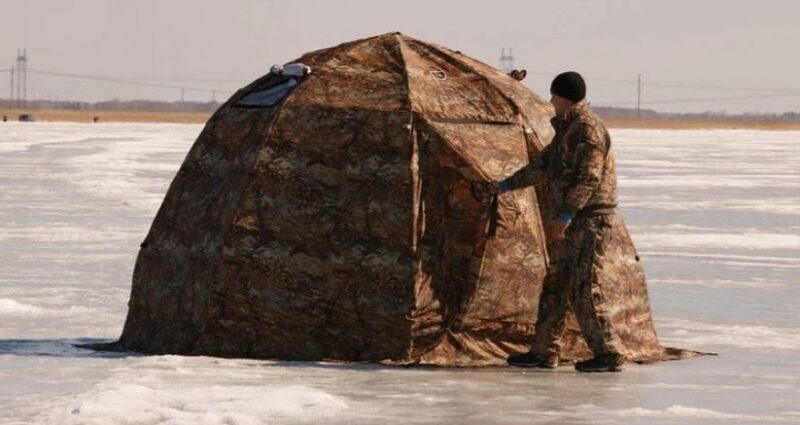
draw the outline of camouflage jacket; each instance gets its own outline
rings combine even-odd
[[[616,172],[610,137],[603,123],[589,108],[585,101],[581,101],[560,117],[556,117],[551,120],[556,132],[552,142],[548,145],[526,166],[516,172],[502,183],[505,189],[511,190],[547,181],[555,200],[557,213],[564,213],[574,216],[581,211],[614,208],[617,203]]]

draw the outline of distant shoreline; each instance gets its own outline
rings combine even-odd
[[[732,120],[680,119],[652,118],[629,118],[610,117],[603,118],[609,128],[624,129],[681,129],[690,130],[694,129],[698,130],[707,129],[743,129],[762,130],[785,131],[800,130],[800,122],[775,121],[761,120]]]
[[[204,124],[211,116],[212,112],[160,111],[113,110],[68,110],[56,109],[29,110],[0,108],[0,116],[7,115],[8,121],[17,121],[20,114],[27,113],[33,115],[36,121],[55,122],[77,122],[92,123],[97,116],[99,123],[119,122],[124,123],[171,123]],[[800,130],[800,122],[759,120],[726,120],[684,119],[617,117],[604,118],[609,128],[622,129],[746,129],[769,130]]]
[[[55,122],[79,122],[90,123],[94,122],[94,117],[98,118],[99,123],[119,122],[124,123],[185,123],[204,124],[211,116],[212,112],[170,111],[110,110],[83,110],[53,109],[14,109],[0,108],[0,117],[7,116],[9,121],[17,121],[20,114],[31,114],[36,121]]]

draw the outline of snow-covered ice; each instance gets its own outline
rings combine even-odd
[[[800,214],[800,132],[624,130],[612,130],[620,175],[621,209],[646,266],[657,331],[665,344],[720,353],[716,356],[628,368],[621,374],[581,375],[566,367],[554,372],[499,368],[477,369],[435,369],[125,354],[99,354],[73,347],[73,343],[116,339],[124,323],[133,265],[140,244],[172,178],[202,126],[194,125],[128,124],[0,123],[0,424],[220,424],[349,423],[673,424],[696,423],[721,424],[800,423]]]

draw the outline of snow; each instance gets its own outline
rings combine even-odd
[[[185,359],[174,356],[160,356],[138,361],[135,367],[124,364],[113,370],[112,376],[96,385],[89,391],[68,398],[65,404],[40,416],[39,420],[69,424],[137,424],[146,423],[183,424],[239,424],[246,425],[278,422],[282,420],[320,420],[340,413],[349,407],[340,398],[314,388],[298,384],[263,386],[258,374],[239,374],[235,383],[216,383],[218,370],[212,359]],[[143,366],[148,373],[139,373]]]
[[[44,310],[41,308],[33,305],[21,303],[11,299],[0,299],[0,312],[4,317],[17,316],[37,316],[43,314]]]
[[[615,424],[791,424],[800,422],[800,310],[800,166],[800,133],[735,130],[612,130],[620,177],[621,210],[645,264],[657,330],[668,345],[718,352],[719,356],[642,366],[632,365],[619,375],[582,375],[565,366],[554,372],[505,368],[473,369],[396,368],[380,366],[98,353],[77,348],[72,344],[115,340],[125,320],[132,268],[139,248],[172,178],[202,127],[197,125],[130,124],[0,123],[0,408],[0,424],[339,424],[408,423]]]
[[[761,232],[745,233],[697,233],[681,232],[659,233],[653,232],[637,237],[636,241],[643,249],[654,248],[669,248],[677,250],[702,247],[715,248],[737,248],[757,250],[772,249],[800,249],[800,235]]]
[[[661,329],[665,332],[661,342],[675,345],[680,344],[692,346],[704,345],[727,346],[738,348],[744,348],[760,352],[771,353],[775,350],[800,351],[800,327],[760,326],[736,325],[724,325],[680,319],[661,320]]]

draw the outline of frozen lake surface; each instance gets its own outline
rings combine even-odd
[[[75,342],[117,339],[125,319],[132,270],[139,247],[175,172],[202,127],[198,125],[124,124],[0,123],[0,424],[238,424],[289,423],[372,424],[382,423],[527,424],[723,424],[800,423],[800,132],[613,130],[620,180],[621,208],[645,264],[657,331],[666,345],[716,352],[721,355],[645,366],[628,366],[623,374],[578,374],[569,366],[553,372],[502,368],[456,370],[216,359],[206,357],[103,355],[72,347]]]

